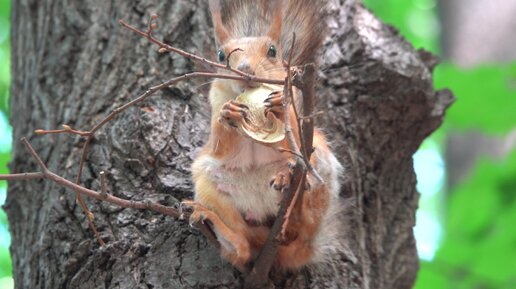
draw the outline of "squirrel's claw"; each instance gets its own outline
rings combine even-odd
[[[249,107],[246,105],[241,103],[234,100],[230,100],[224,104],[220,112],[219,122],[225,123],[232,127],[237,127],[237,123],[247,118],[249,114]]]
[[[178,207],[179,215],[180,215],[179,218],[180,220],[184,220],[185,218],[185,212],[187,215],[191,215],[191,214],[194,210],[194,206],[197,204],[192,200],[185,200],[181,202],[180,202]]]
[[[273,113],[276,118],[281,119],[282,119],[284,110],[283,107],[284,96],[282,91],[275,91],[270,94],[268,98],[264,100],[265,108],[264,112],[267,117],[268,113]]]
[[[284,170],[286,171],[281,171],[277,173],[275,177],[270,181],[270,186],[276,190],[281,192],[282,190],[287,189],[290,187],[291,180],[292,174],[290,170]]]
[[[198,203],[192,200],[184,200],[184,201],[180,203],[180,213],[182,216],[186,212],[190,214],[189,217],[189,224],[192,228],[193,227],[195,223],[204,223],[205,220],[209,220],[209,217],[207,213],[208,211],[205,207]]]

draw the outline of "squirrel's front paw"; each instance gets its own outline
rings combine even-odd
[[[265,106],[265,110],[264,112],[266,116],[270,113],[271,113],[277,118],[282,120],[283,118],[284,113],[283,102],[284,97],[282,91],[275,91],[270,94],[268,98],[264,100]]]
[[[234,100],[230,100],[224,104],[220,112],[219,121],[220,122],[229,126],[236,128],[238,123],[248,117],[249,113],[249,107],[239,102]]]

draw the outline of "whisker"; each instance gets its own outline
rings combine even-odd
[[[196,91],[200,90],[200,88],[206,85],[208,85],[213,83],[217,80],[213,80],[206,82],[199,85],[194,88],[195,92]]]
[[[277,67],[272,69],[266,70],[268,71],[272,71],[285,70],[285,68],[283,67]]]

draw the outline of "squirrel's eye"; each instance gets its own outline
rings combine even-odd
[[[223,51],[222,50],[218,50],[218,61],[221,62],[225,60],[225,55]]]
[[[267,51],[267,56],[270,57],[274,58],[276,57],[276,53],[277,53],[276,49],[274,45],[271,45],[269,48],[268,53]]]

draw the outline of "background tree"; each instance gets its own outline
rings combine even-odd
[[[449,87],[459,100],[448,110],[444,124],[424,142],[414,157],[420,196],[415,233],[420,251],[420,267],[416,289],[445,288],[512,288],[516,286],[516,249],[513,244],[516,240],[516,232],[513,225],[516,219],[516,199],[511,197],[515,195],[516,153],[514,146],[516,121],[513,114],[516,109],[514,82],[516,75],[516,64],[511,42],[515,33],[511,11],[515,9],[515,1],[505,0],[490,1],[480,0],[465,1],[459,0],[448,1],[420,0],[407,1],[391,0],[365,0],[366,4],[383,20],[394,25],[413,45],[427,48],[443,57],[443,63],[436,67],[434,74],[435,87]]]
[[[320,75],[319,108],[327,112],[317,123],[331,136],[334,148],[347,170],[341,196],[353,207],[348,211],[347,247],[342,247],[330,265],[310,267],[303,272],[274,280],[284,288],[296,288],[307,283],[314,288],[325,288],[332,284],[339,288],[411,288],[418,268],[412,229],[418,197],[412,163],[412,155],[423,139],[441,123],[445,108],[451,103],[452,97],[447,91],[435,92],[432,87],[431,71],[436,62],[429,54],[416,51],[391,28],[384,25],[361,6],[359,0],[335,1],[330,22],[331,36],[323,52],[323,70]],[[65,123],[77,128],[89,128],[111,110],[127,101],[152,84],[196,69],[194,64],[178,56],[158,54],[149,43],[120,28],[117,21],[121,18],[143,27],[151,12],[158,11],[160,16],[160,32],[166,41],[186,50],[212,56],[216,51],[206,5],[200,2],[172,1],[156,4],[152,1],[93,1],[68,3],[36,0],[12,3],[12,54],[11,121],[14,128],[14,140],[26,135],[51,169],[70,179],[76,175],[82,139],[64,135],[35,137],[32,132],[36,128],[55,128]],[[47,181],[30,181],[10,183],[6,208],[11,225],[14,277],[17,288],[239,288],[240,274],[222,261],[205,239],[182,222],[147,211],[124,209],[88,199],[101,234],[108,244],[100,248],[88,228],[86,218],[70,192]],[[110,193],[128,199],[150,199],[169,205],[192,195],[189,168],[195,150],[206,139],[209,117],[203,92],[209,87],[198,81],[188,81],[165,90],[159,95],[113,120],[98,136],[89,153],[82,184],[98,189],[98,172],[109,171]],[[35,165],[20,145],[14,145],[11,172],[33,171]]]

